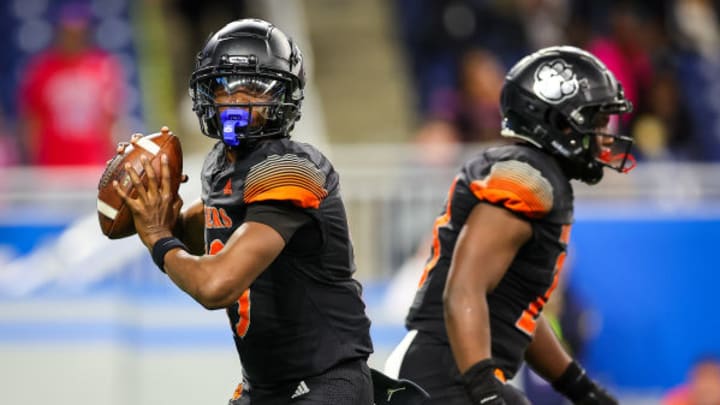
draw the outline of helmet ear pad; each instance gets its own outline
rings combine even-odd
[[[587,149],[587,143],[585,139],[588,135],[585,133],[577,130],[577,128],[572,125],[569,118],[561,112],[553,108],[548,109],[545,122],[547,122],[554,133],[555,140],[563,144],[567,145],[567,150],[571,152],[566,156],[572,158],[584,152],[582,150]]]
[[[547,113],[546,122],[548,122],[551,128],[555,129],[558,133],[567,133],[569,136],[572,129],[571,124],[567,118],[561,113],[555,109],[548,109]]]

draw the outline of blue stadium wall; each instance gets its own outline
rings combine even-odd
[[[717,289],[720,284],[720,260],[717,252],[720,239],[720,216],[716,215],[717,203],[704,203],[681,210],[671,209],[667,210],[648,204],[639,204],[633,208],[624,207],[599,209],[580,205],[571,238],[573,256],[568,283],[587,306],[595,310],[597,333],[588,341],[584,356],[586,366],[609,383],[627,389],[667,388],[682,382],[693,361],[704,355],[720,356],[720,317],[717,311]]]

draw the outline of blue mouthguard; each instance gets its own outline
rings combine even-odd
[[[235,108],[229,108],[221,112],[220,119],[222,126],[223,140],[225,144],[234,147],[240,145],[240,138],[237,134],[243,134],[249,123],[249,112],[247,109]]]

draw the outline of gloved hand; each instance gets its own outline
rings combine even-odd
[[[474,405],[507,405],[502,395],[503,382],[496,378],[495,373],[496,366],[492,359],[487,359],[479,362],[470,367],[461,377],[466,390]]]
[[[620,403],[604,389],[595,382],[589,378],[586,372],[577,362],[573,361],[567,368],[561,377],[552,383],[553,388],[565,396],[572,401],[574,405],[617,405]]]
[[[520,390],[514,387],[510,384],[503,384],[502,389],[502,397],[505,402],[510,405],[532,405],[531,403]]]

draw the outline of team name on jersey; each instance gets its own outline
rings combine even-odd
[[[205,225],[206,229],[213,229],[232,228],[233,222],[232,220],[224,208],[218,208],[209,206],[205,206]]]

